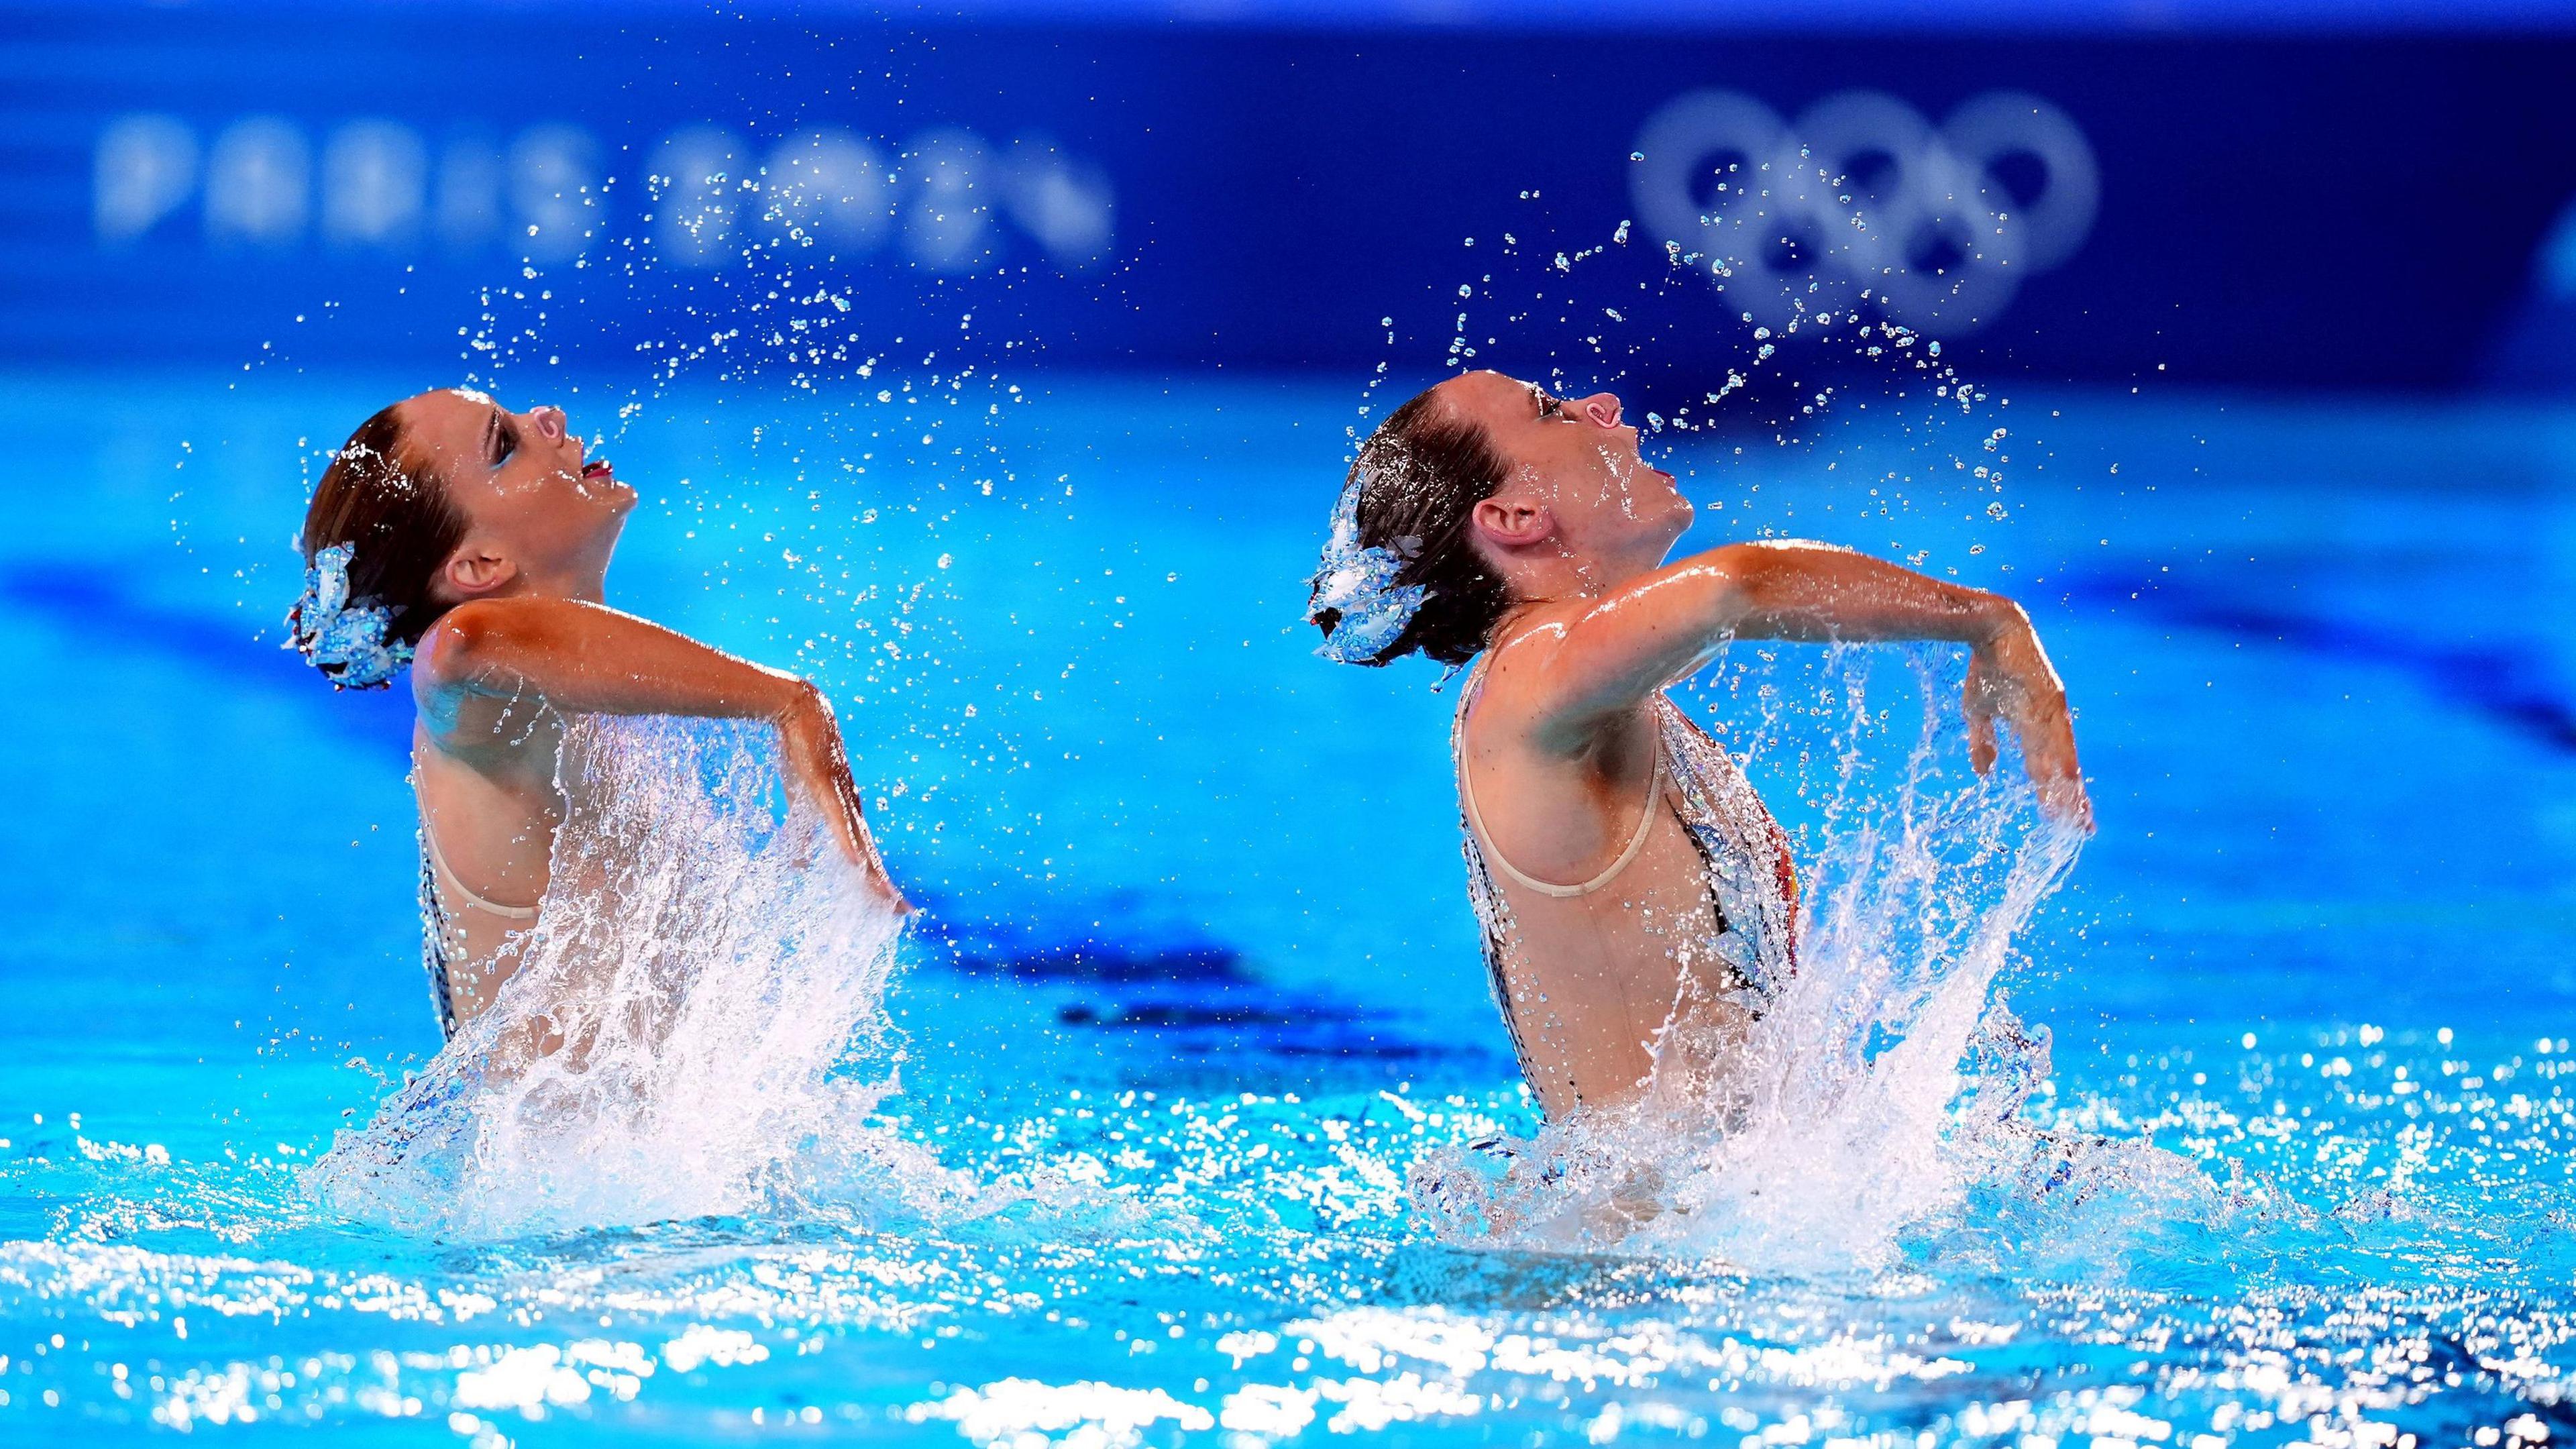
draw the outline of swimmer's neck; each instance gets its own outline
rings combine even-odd
[[[619,540],[614,529],[607,536],[582,540],[558,548],[524,547],[521,541],[495,535],[469,534],[442,569],[436,595],[449,609],[479,600],[548,599],[604,605],[608,572]]]
[[[1671,549],[1669,543],[1616,555],[1577,550],[1558,544],[1552,551],[1527,554],[1510,560],[1503,571],[1513,601],[1503,633],[1509,633],[1509,621],[1552,605],[1595,600],[1660,567]]]
[[[557,599],[606,606],[604,569],[574,568],[545,573],[525,572],[517,574],[502,586],[479,596],[492,599]]]
[[[615,539],[611,538],[593,557],[578,557],[563,562],[552,569],[532,571],[527,575],[532,592],[592,604],[605,604],[606,577],[614,551]]]

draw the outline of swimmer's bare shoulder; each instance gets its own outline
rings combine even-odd
[[[1617,850],[1615,835],[1653,768],[1654,724],[1645,696],[1631,701],[1625,711],[1604,711],[1572,719],[1565,708],[1566,662],[1574,625],[1590,607],[1587,599],[1530,604],[1507,617],[1478,677],[1462,728],[1463,766],[1477,795],[1482,826],[1506,857],[1549,877],[1578,877],[1596,873],[1603,855]]]

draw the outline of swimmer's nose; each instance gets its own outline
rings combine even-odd
[[[1578,413],[1596,425],[1607,428],[1618,426],[1622,415],[1621,404],[1617,396],[1603,391],[1582,399],[1576,406]]]
[[[551,440],[560,441],[568,434],[566,415],[560,407],[547,405],[531,409],[531,417],[538,427],[542,435]]]

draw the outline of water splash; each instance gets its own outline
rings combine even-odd
[[[1380,384],[1422,370],[1418,350],[1446,331],[1442,373],[1489,366],[1544,382],[1562,396],[1609,389],[1623,394],[1648,456],[1676,473],[1698,510],[1703,537],[1824,537],[1848,541],[1923,569],[1936,557],[1991,587],[2014,568],[2001,562],[1966,565],[2001,543],[2024,509],[2006,490],[2025,473],[2063,466],[2048,435],[2056,425],[2022,412],[1930,333],[1912,304],[1939,302],[1930,292],[1902,306],[1883,288],[1848,290],[1818,270],[1780,312],[1728,294],[1729,265],[1707,252],[1628,246],[1626,231],[1568,233],[1536,214],[1491,247],[1466,239],[1475,279],[1462,285],[1454,312],[1444,296],[1437,330],[1429,314],[1379,319],[1389,354],[1363,389],[1346,435],[1354,450],[1380,410]],[[1798,163],[1801,188],[1842,184],[1812,161]],[[1712,334],[1734,339],[1731,362],[1701,365]],[[1940,296],[1959,304],[1955,283]]]
[[[340,1212],[409,1230],[475,1236],[744,1213],[784,1199],[832,1198],[872,1219],[912,1215],[966,1190],[924,1154],[867,1124],[895,1083],[902,1048],[881,1002],[895,967],[900,922],[861,889],[808,809],[783,809],[766,728],[722,722],[585,717],[568,727],[558,777],[566,804],[541,921],[520,943],[521,965],[494,1002],[357,1134],[345,1134],[309,1174],[308,1188]]]
[[[1955,1213],[1979,1185],[2017,1183],[2027,1196],[2054,1191],[2124,1148],[2045,1134],[2024,1120],[2023,1106],[2048,1077],[2048,1032],[2020,1024],[1996,992],[2015,938],[2075,864],[2083,837],[2039,818],[2030,790],[2009,762],[1982,779],[1967,769],[1957,708],[1959,663],[1923,650],[1899,654],[1924,705],[1909,739],[1870,708],[1870,653],[1837,650],[1823,670],[1827,740],[1795,737],[1777,689],[1760,686],[1766,717],[1737,748],[1751,759],[1782,752],[1827,776],[1787,794],[1812,799],[1798,970],[1718,1081],[1658,1080],[1640,1104],[1545,1125],[1533,1139],[1431,1153],[1414,1171],[1415,1200],[1444,1240],[1546,1249],[1621,1251],[1724,1260],[1757,1273],[1814,1273],[1888,1268],[1924,1224]]]

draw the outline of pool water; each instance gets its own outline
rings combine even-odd
[[[871,1129],[932,1163],[904,1192],[851,1181],[705,1217],[485,1233],[397,1228],[322,1206],[304,1174],[438,1046],[418,968],[405,711],[384,697],[334,696],[276,644],[311,453],[412,380],[54,373],[0,386],[14,526],[0,534],[0,785],[21,823],[0,838],[8,1011],[0,1016],[0,1439],[44,1443],[323,1424],[356,1437],[484,1443],[854,1437],[932,1443],[1566,1442],[2495,1445],[2575,1436],[2576,888],[2576,414],[2517,407],[2031,393],[1953,426],[1851,417],[1806,443],[1700,438],[1675,448],[1707,542],[1773,527],[1911,556],[2025,599],[2075,698],[2101,832],[2019,937],[1998,986],[2052,1052],[2017,1120],[2093,1147],[2070,1179],[1980,1179],[1848,1251],[1769,1256],[1758,1242],[1551,1251],[1443,1237],[1407,1186],[1418,1159],[1467,1138],[1536,1127],[1485,988],[1460,874],[1437,670],[1328,667],[1297,617],[1344,446],[1351,389],[1306,381],[980,380],[920,409],[686,385],[641,399],[607,447],[645,494],[613,580],[618,602],[833,686],[892,865],[929,909],[889,995],[901,1076]],[[1738,649],[1690,697],[1743,741],[1811,853],[1829,842],[1798,755],[1852,661]],[[2002,423],[2027,450],[1998,520],[1949,480],[1868,496],[1880,456],[1947,465]],[[1870,665],[1869,701],[1906,738],[1904,668]]]

